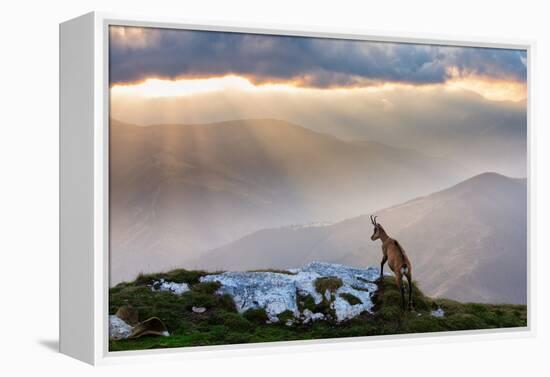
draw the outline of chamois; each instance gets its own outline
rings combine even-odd
[[[380,269],[380,280],[383,281],[383,271],[384,265],[387,261],[396,278],[397,284],[401,292],[402,304],[403,309],[405,309],[405,290],[403,282],[403,276],[406,276],[408,283],[408,309],[412,310],[412,266],[404,250],[398,242],[390,237],[388,235],[382,226],[376,222],[377,215],[373,217],[372,214],[370,217],[371,221],[374,226],[374,232],[371,238],[372,242],[378,239],[382,240],[382,248],[383,256]]]

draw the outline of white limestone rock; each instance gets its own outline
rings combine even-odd
[[[165,279],[161,279],[153,282],[151,286],[151,290],[164,292],[166,291],[171,292],[175,294],[180,295],[188,291],[189,291],[189,286],[185,283],[179,283],[167,281]]]
[[[206,309],[205,307],[199,307],[193,306],[192,309],[193,312],[199,314],[203,313],[207,310]]]
[[[219,282],[221,286],[218,291],[219,294],[228,294],[232,296],[238,311],[242,313],[250,309],[263,308],[266,312],[270,322],[277,322],[279,314],[285,311],[291,311],[295,318],[310,318],[308,322],[313,320],[312,315],[300,313],[297,303],[299,296],[311,295],[317,305],[323,301],[323,296],[315,290],[315,279],[322,277],[337,277],[341,279],[343,284],[333,295],[329,293],[325,299],[331,302],[331,306],[335,311],[338,322],[352,318],[365,311],[371,312],[373,305],[371,298],[377,288],[375,282],[379,275],[379,269],[372,267],[365,269],[355,268],[342,265],[320,262],[312,262],[302,268],[289,270],[290,274],[270,272],[227,272],[220,274],[202,276],[200,282]],[[350,293],[360,299],[360,304],[352,305],[340,297],[340,293]],[[314,313],[317,320],[322,318],[318,315],[323,313]]]
[[[116,340],[125,339],[129,337],[132,333],[133,327],[128,324],[124,321],[115,315],[109,315],[109,338],[112,340]]]
[[[440,307],[437,308],[439,309],[431,311],[431,315],[434,317],[441,318],[445,316],[445,314],[444,310]]]
[[[305,309],[302,314],[303,316],[303,323],[306,324],[310,322],[314,322],[318,320],[324,320],[325,318],[324,314],[322,313],[314,313],[310,310],[309,309]]]

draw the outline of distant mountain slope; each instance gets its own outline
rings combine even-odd
[[[522,303],[526,302],[527,193],[525,180],[508,178],[494,173],[485,173],[467,180],[448,189],[377,212],[379,219],[389,234],[399,240],[406,250],[413,263],[414,278],[429,295],[452,298],[460,301]],[[361,266],[378,265],[381,258],[380,241],[373,242],[369,239],[373,229],[368,214],[331,225],[305,228],[291,227],[262,230],[211,252],[199,261],[198,266],[220,269],[286,268],[316,260]]]
[[[143,127],[125,124],[113,120],[110,125],[111,283],[135,277],[138,272],[157,271],[185,263],[202,252],[227,243],[260,229],[288,224],[323,220],[336,221],[400,202],[456,183],[468,175],[463,168],[449,161],[428,157],[415,151],[395,148],[371,142],[348,142],[281,121],[273,120],[248,120],[196,125],[163,125]]]

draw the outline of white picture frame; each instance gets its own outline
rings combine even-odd
[[[217,357],[243,353],[293,352],[297,350],[342,349],[353,347],[375,347],[387,344],[442,342],[487,338],[496,339],[531,336],[535,333],[533,290],[535,254],[533,247],[534,211],[533,199],[534,171],[533,151],[534,127],[532,123],[533,105],[533,55],[536,47],[533,41],[497,40],[490,38],[464,39],[440,35],[403,34],[354,30],[243,24],[222,22],[200,23],[154,17],[141,17],[92,12],[60,24],[60,352],[91,364],[104,364],[142,360],[179,359],[186,357]],[[109,157],[108,122],[109,107],[108,50],[108,25],[121,25],[199,30],[239,32],[362,40],[523,49],[527,51],[528,93],[527,117],[528,159],[528,301],[528,327],[519,329],[506,329],[350,338],[256,344],[196,347],[144,351],[108,352],[108,273],[109,269],[108,238],[108,161]]]

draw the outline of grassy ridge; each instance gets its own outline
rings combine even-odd
[[[139,339],[111,341],[109,347],[113,351],[194,346],[332,338],[392,334],[416,333],[512,327],[525,327],[527,323],[527,309],[525,305],[497,305],[470,303],[460,303],[452,300],[427,298],[414,284],[413,290],[414,312],[402,312],[401,307],[401,297],[393,277],[386,277],[375,298],[375,314],[365,313],[340,325],[330,321],[319,321],[305,325],[301,324],[286,326],[283,321],[275,324],[265,324],[267,317],[264,311],[259,309],[240,314],[236,311],[232,298],[227,295],[216,295],[218,283],[199,283],[199,277],[207,273],[200,271],[175,270],[168,273],[141,276],[132,283],[122,283],[110,289],[109,302],[109,313],[114,314],[119,307],[129,303],[139,311],[140,321],[156,315],[167,325],[171,337],[144,337]],[[147,285],[158,278],[189,283],[191,290],[180,296],[167,292],[152,292]],[[432,317],[429,312],[439,306],[445,311],[445,318]],[[298,303],[303,308],[313,306],[309,296]],[[191,311],[192,306],[201,306],[207,308],[206,312],[198,314]],[[289,317],[288,313],[282,313],[281,317]]]

